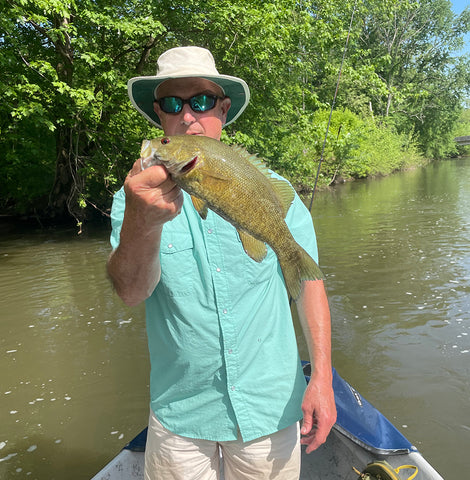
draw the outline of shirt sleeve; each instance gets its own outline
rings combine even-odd
[[[315,231],[311,215],[308,209],[296,193],[294,200],[286,216],[286,222],[296,242],[304,248],[314,260],[318,263],[318,250]]]
[[[294,199],[289,209],[285,219],[287,225],[297,243],[318,263],[318,250],[315,232],[312,217],[308,209],[304,204],[297,193],[295,193]],[[287,182],[293,188],[290,182],[275,172],[271,171],[272,176]]]
[[[120,234],[123,220],[124,216],[125,206],[125,195],[123,187],[118,191],[116,192],[113,198],[111,213],[111,224],[112,230],[110,238],[110,242],[113,250],[117,248],[120,242]]]

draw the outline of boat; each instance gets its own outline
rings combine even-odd
[[[382,478],[384,480],[400,479],[407,480],[443,480],[442,476],[437,472],[403,434],[381,413],[366,400],[333,369],[333,386],[337,411],[337,421],[324,444],[315,451],[307,455],[303,446],[300,480],[349,480]],[[147,429],[145,428],[112,459],[92,480],[144,480],[144,457]],[[310,364],[302,361],[307,382],[310,377]],[[378,468],[381,473],[376,476],[359,475],[363,472],[371,474],[376,473]]]

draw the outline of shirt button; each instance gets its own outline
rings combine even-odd
[[[237,388],[233,385],[231,387],[232,392],[233,391]]]
[[[208,231],[208,234],[212,234],[213,232],[213,230],[212,229],[208,229],[207,233]]]
[[[227,314],[228,310],[227,309],[223,309],[223,313],[226,314]]]
[[[217,272],[220,272],[221,270],[218,266],[216,269]]]
[[[232,348],[231,350],[230,348],[228,351],[229,354],[232,354],[233,352]]]
[[[168,244],[168,248],[171,248],[169,249],[173,248],[173,246],[170,242],[170,244]]]

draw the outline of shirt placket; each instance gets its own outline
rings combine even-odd
[[[224,252],[221,246],[219,237],[217,233],[217,227],[215,222],[208,217],[203,226],[206,245],[207,256],[211,271],[212,281],[214,289],[216,306],[223,343],[223,354],[225,362],[225,370],[227,382],[227,392],[239,424],[243,413],[239,410],[243,410],[238,383],[239,380],[238,351],[236,330],[232,310],[229,281],[230,272],[226,268],[225,254],[230,255],[230,252]],[[214,221],[216,216],[211,216]]]

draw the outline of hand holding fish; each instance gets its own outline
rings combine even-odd
[[[159,259],[159,248],[163,224],[172,219],[181,212],[183,201],[183,195],[180,189],[169,177],[167,170],[161,166],[157,166],[141,171],[141,162],[139,158],[134,164],[125,181],[124,188],[126,195],[126,206],[120,236],[120,243],[117,249],[112,252],[107,265],[109,276],[114,279],[113,283],[116,291],[127,305],[136,305],[147,298],[152,293],[160,278],[161,270]]]
[[[294,300],[300,296],[301,283],[305,280],[314,280],[324,278],[320,268],[304,249],[295,241],[285,221],[286,216],[294,197],[295,191],[286,181],[273,177],[264,162],[240,147],[231,147],[212,138],[201,136],[170,136],[143,141],[141,151],[142,165],[145,169],[156,165],[165,166],[174,182],[191,195],[194,206],[202,218],[206,218],[208,209],[212,210],[230,223],[236,228],[245,251],[254,261],[261,262],[267,253],[266,243],[272,248],[278,257],[288,292]]]
[[[152,229],[156,227],[160,227],[166,222],[171,220],[180,213],[183,202],[183,196],[180,188],[174,183],[165,167],[159,165],[142,171],[141,164],[141,158],[134,163],[124,184],[124,188],[126,193],[126,214],[134,216],[139,219],[139,224],[141,229]]]

